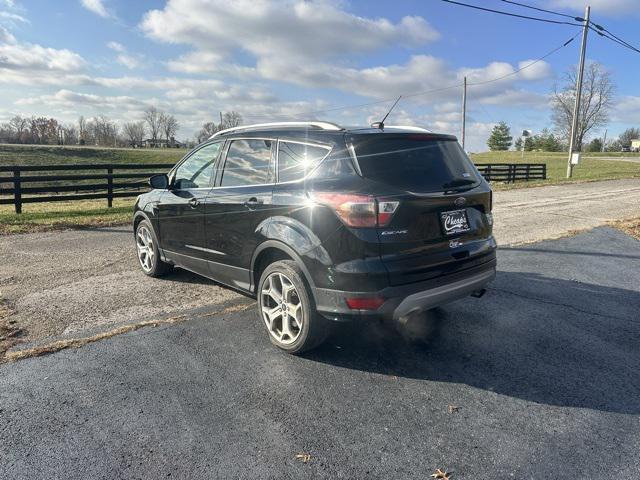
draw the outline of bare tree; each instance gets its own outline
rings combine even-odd
[[[243,123],[243,119],[240,113],[234,111],[226,112],[223,116],[222,124],[221,129],[231,128],[239,126]]]
[[[202,127],[196,138],[198,144],[208,139],[220,129],[218,125],[213,122],[206,122]]]
[[[78,118],[78,143],[82,145],[84,145],[85,144],[87,140],[86,135],[87,137],[87,122],[83,115]]]
[[[123,132],[130,145],[135,146],[140,146],[144,138],[145,132],[145,121],[139,121],[137,122],[131,122],[123,124]]]
[[[179,124],[177,120],[174,115],[166,115],[162,126],[166,141],[168,147],[170,140],[174,138],[179,128]]]
[[[87,126],[87,130],[91,133],[96,145],[105,146],[115,146],[117,142],[118,126],[106,116],[102,115],[98,115],[92,119]]]
[[[610,75],[601,64],[593,62],[587,65],[585,69],[576,136],[576,147],[581,148],[585,139],[590,131],[601,127],[607,124],[615,90]],[[575,66],[564,74],[564,85],[560,88],[556,85],[553,92],[552,103],[553,112],[552,119],[558,131],[568,142],[571,130],[576,93],[577,68]]]
[[[69,145],[78,144],[78,132],[74,124],[68,124],[61,127],[62,129],[62,140],[64,144]]]
[[[155,143],[156,142],[161,131],[161,126],[163,122],[164,114],[157,109],[157,108],[152,106],[144,112],[144,120],[148,126],[152,141]]]
[[[19,115],[16,115],[9,121],[8,126],[12,132],[15,143],[22,143],[24,135],[28,132],[29,120]]]

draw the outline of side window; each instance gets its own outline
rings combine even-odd
[[[249,139],[247,140],[235,140],[231,142],[227,155],[221,182],[221,186],[238,186],[264,184],[273,182],[273,173],[271,157],[271,149],[272,141],[268,140]]]
[[[321,147],[298,143],[282,141],[279,143],[278,156],[278,182],[285,182],[301,179],[325,157],[329,150],[328,148]]]
[[[208,187],[214,172],[213,167],[222,144],[223,143],[219,142],[213,144],[207,145],[194,152],[186,161],[179,166],[175,173],[174,188],[179,190]]]

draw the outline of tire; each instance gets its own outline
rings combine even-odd
[[[269,265],[262,274],[258,285],[257,296],[258,313],[261,322],[265,327],[270,340],[276,346],[289,354],[298,354],[316,347],[326,339],[330,332],[330,322],[317,313],[313,297],[300,267],[293,260],[280,260]],[[283,302],[278,302],[278,297],[282,298]]]
[[[136,253],[140,267],[145,274],[151,277],[159,277],[164,275],[170,271],[172,266],[162,261],[160,257],[157,238],[151,224],[146,220],[142,220],[136,227],[134,239],[136,243]]]

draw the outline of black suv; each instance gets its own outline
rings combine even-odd
[[[257,298],[259,314],[274,345],[294,354],[313,347],[324,341],[333,321],[360,318],[383,317],[401,320],[410,315],[468,295],[480,296],[496,274],[496,244],[492,234],[492,192],[453,136],[438,134],[416,127],[343,128],[329,122],[288,122],[237,127],[219,132],[190,152],[166,175],[156,175],[149,180],[153,190],[138,197],[133,221],[139,262],[145,274],[158,277],[172,266],[182,267]]]

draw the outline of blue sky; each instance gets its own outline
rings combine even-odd
[[[507,75],[559,46],[580,31],[577,27],[537,23],[476,11],[434,0],[357,1],[177,0],[159,1],[91,0],[0,0],[0,123],[16,114],[53,116],[70,124],[80,115],[90,117],[101,113],[120,122],[138,120],[150,104],[175,114],[181,123],[179,138],[193,137],[203,122],[217,119],[219,111],[237,110],[249,121],[319,118],[346,124],[363,124],[380,118],[393,101],[335,110],[336,106],[350,106],[458,85],[465,74],[476,83]],[[578,60],[579,38],[544,61],[500,81],[468,88],[468,149],[483,150],[491,125],[505,119],[515,132],[525,128],[537,131],[550,126],[549,93],[564,71]],[[640,126],[640,55],[592,34],[587,59],[601,62],[610,72],[618,89],[609,127],[609,138],[630,126]],[[460,129],[460,87],[404,99],[389,119],[394,124],[421,124],[434,130],[458,134]],[[640,46],[638,0],[592,0],[592,18],[628,41]],[[582,0],[525,0],[530,4],[579,15],[585,9]],[[524,14],[560,19],[495,0],[467,0],[475,4]]]

